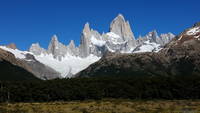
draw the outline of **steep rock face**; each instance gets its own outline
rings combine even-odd
[[[136,46],[135,38],[130,26],[129,22],[124,19],[123,15],[119,14],[111,23],[110,28],[110,32],[113,33],[118,34],[121,39],[121,41],[125,42],[123,41],[127,42],[127,47],[125,47],[125,51],[127,51]]]
[[[148,38],[151,42],[155,42],[159,44],[161,43],[160,37],[158,35],[157,31],[155,30],[151,32],[147,35],[147,40]]]
[[[91,36],[91,31],[89,25],[89,23],[86,23],[82,32],[81,37],[80,51],[80,55],[81,57],[85,57],[89,56],[90,52],[90,45],[89,47],[90,43],[90,39],[89,39]]]
[[[56,71],[50,67],[45,65],[37,60],[33,55],[28,53],[27,55],[26,53],[26,59],[21,61],[29,67],[30,68],[27,68],[28,71],[32,73],[38,78],[45,80],[49,80],[57,78],[62,78],[60,73]]]
[[[67,50],[69,54],[73,55],[74,56],[78,56],[79,54],[79,48],[76,47],[74,41],[72,39],[67,47],[68,50]]]
[[[39,43],[35,43],[37,44],[32,44],[29,50],[31,52],[35,54],[36,55],[47,54],[47,51],[43,48],[40,47]]]
[[[120,76],[131,75],[135,76],[142,75],[148,75],[152,76],[159,75],[165,76],[178,75],[200,75],[200,40],[199,42],[200,34],[200,27],[199,25],[195,25],[195,26],[186,30],[174,39],[161,50],[159,52],[155,53],[150,52],[150,53],[127,54],[117,54],[109,55],[104,57],[99,61],[93,64],[85,70],[76,75],[77,76],[99,76],[120,75]]]
[[[24,65],[19,61],[21,60],[17,59],[16,58],[11,52],[4,50],[6,49],[3,49],[7,47],[2,48],[1,46],[0,49],[0,54],[1,52],[0,57],[1,60],[5,60],[12,63],[12,64],[17,65]]]
[[[168,34],[162,34],[160,35],[161,41],[160,45],[161,44],[163,46],[168,43],[172,40],[174,40],[172,39],[176,36],[175,35],[171,33],[166,33]]]
[[[81,43],[79,48],[80,54],[81,57],[84,58],[92,54],[93,55],[97,55],[95,56],[101,57],[106,48],[105,47],[105,42],[100,34],[99,32],[98,34],[98,32],[94,30],[89,27],[89,23],[86,23],[83,30],[81,37]]]
[[[41,63],[37,60],[35,58],[32,54],[33,53],[30,53],[25,51],[21,51],[17,49],[14,49],[8,48],[4,46],[0,46],[1,52],[1,54],[0,54],[3,59],[4,57],[4,60],[24,69],[31,73],[36,77],[44,80],[50,79],[61,78],[60,74],[53,69]]]
[[[53,55],[54,57],[55,58],[59,60],[61,60],[63,56],[64,57],[67,53],[67,47],[58,41],[58,39],[56,35],[55,34],[52,38],[52,39],[48,47],[48,53]]]
[[[23,62],[22,64],[18,59],[17,60],[13,54],[0,48],[0,65],[1,71],[0,80],[40,80],[38,79],[37,79],[34,75],[23,68],[20,66],[23,66]]]

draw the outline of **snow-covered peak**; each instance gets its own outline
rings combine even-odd
[[[114,19],[115,21],[120,20],[125,21],[125,18],[124,17],[120,12],[117,17]]]
[[[58,41],[58,39],[57,35],[53,35],[52,37],[52,41]]]
[[[130,32],[126,30],[129,30],[126,28],[130,28],[128,27],[130,26],[128,22],[127,24],[123,16],[123,15],[120,14],[115,18],[114,19],[111,23],[110,26],[110,32],[114,33],[122,37],[124,36],[122,35],[126,32]]]
[[[89,23],[87,22],[84,26],[82,33],[85,35],[88,35],[90,32],[91,31]]]

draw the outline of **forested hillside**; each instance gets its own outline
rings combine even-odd
[[[200,76],[176,76],[170,77],[158,76],[152,77],[146,76],[140,77],[136,76],[134,77],[129,77],[113,77],[85,78],[63,79],[59,79],[47,81],[31,81],[33,82],[27,81],[5,82],[0,82],[0,102],[38,102],[59,101],[82,100],[94,99],[113,98],[136,99],[195,99],[200,99]]]

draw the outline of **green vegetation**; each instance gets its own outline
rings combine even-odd
[[[104,98],[114,98],[146,100],[159,99],[171,100],[178,99],[200,99],[200,76],[175,76],[171,77],[157,76],[144,76],[138,77],[134,76],[128,76],[124,77],[109,77],[87,78],[60,79],[45,81],[15,81],[0,82],[0,102],[42,102],[61,101],[84,100],[92,99],[96,100],[100,100]]]
[[[139,101],[116,99],[118,100],[112,99],[108,99],[110,100],[87,101],[80,101],[60,102],[39,103],[18,103],[8,104],[4,103],[0,104],[0,113],[199,113],[200,111],[200,101],[184,100],[164,101],[160,100],[148,101]]]

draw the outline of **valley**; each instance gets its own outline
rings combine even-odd
[[[0,0],[0,113],[200,113],[200,18],[199,8],[200,0],[181,1],[177,0],[116,0],[12,0]]]

